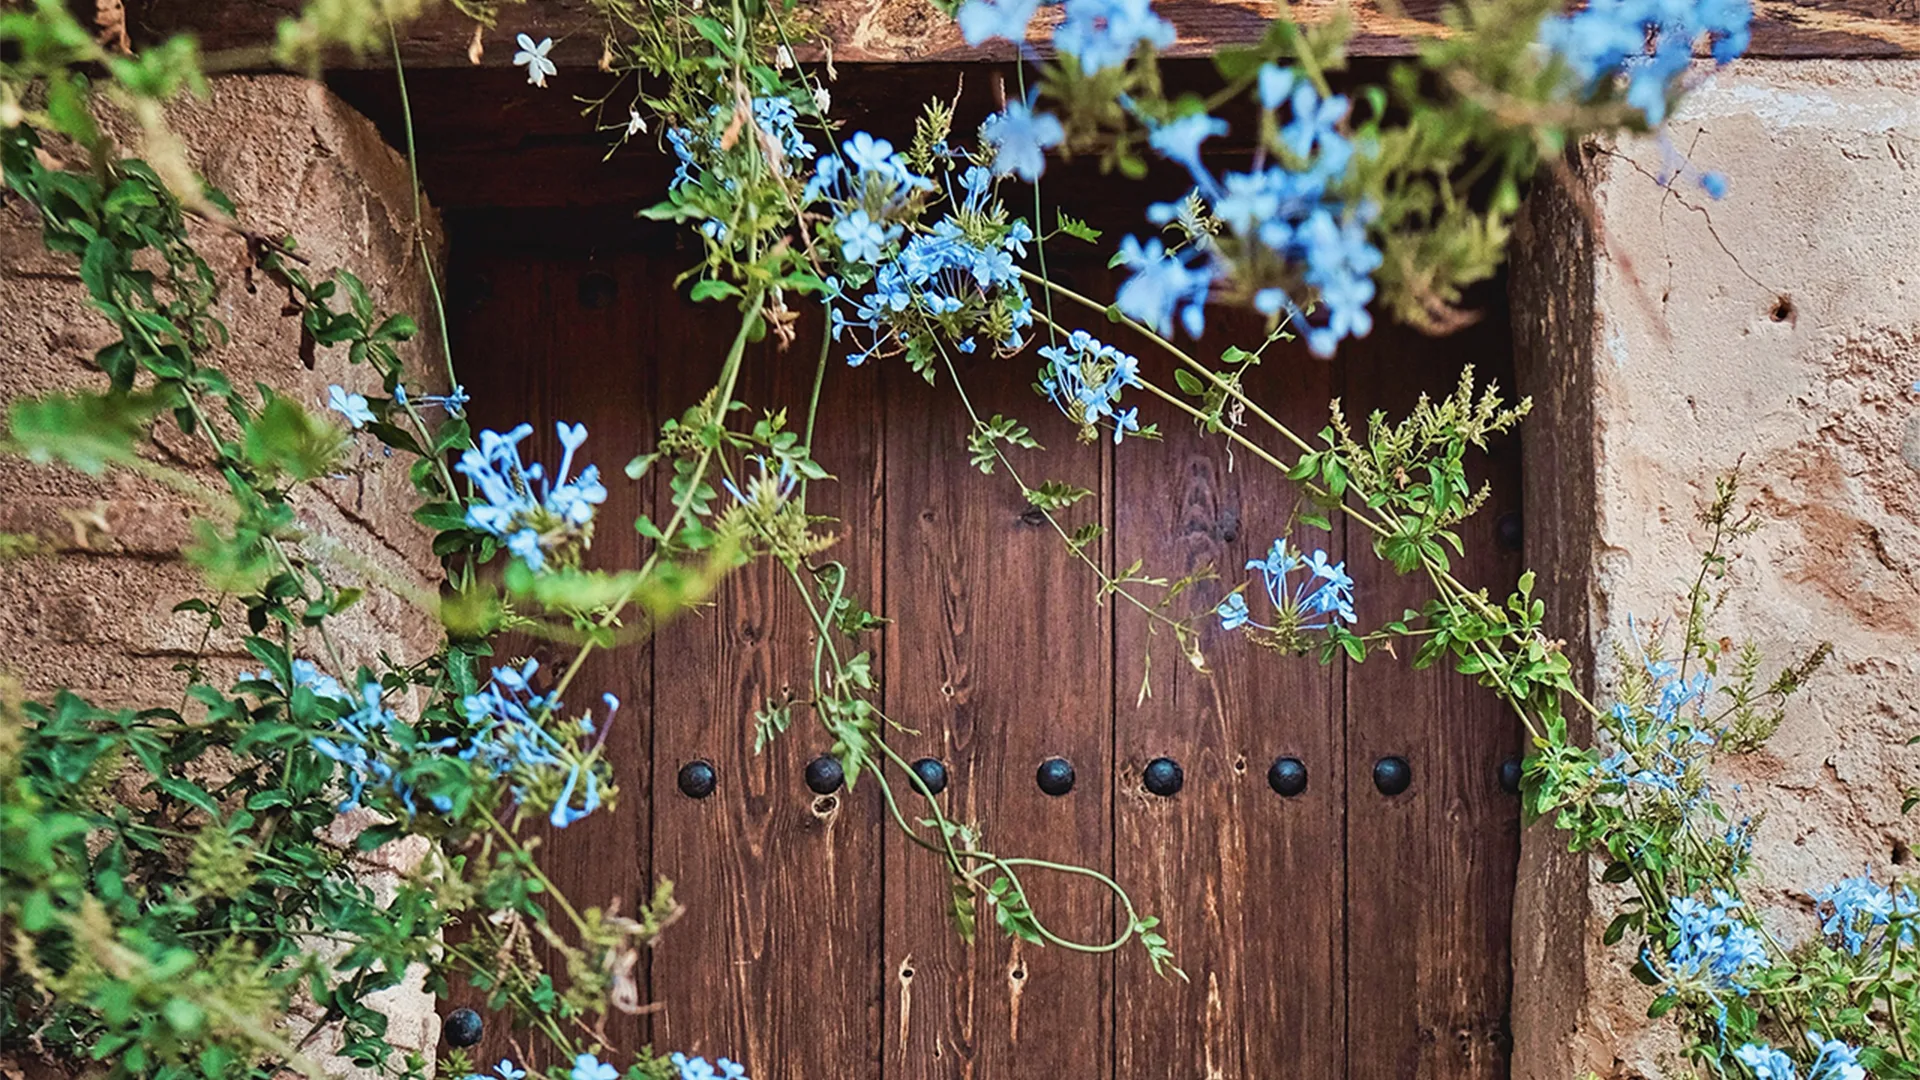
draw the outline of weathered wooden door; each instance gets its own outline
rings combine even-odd
[[[584,670],[578,693],[616,692],[628,703],[613,739],[625,797],[619,807],[551,839],[543,851],[554,876],[586,902],[634,904],[656,875],[672,879],[688,912],[647,960],[654,1015],[609,1021],[614,1041],[734,1056],[760,1080],[1097,1077],[1118,1079],[1500,1077],[1506,1074],[1509,912],[1518,840],[1518,801],[1501,787],[1502,767],[1521,749],[1516,724],[1491,695],[1444,671],[1415,672],[1385,656],[1360,665],[1275,656],[1207,624],[1203,675],[1133,609],[1108,601],[1005,475],[982,476],[966,462],[967,413],[945,377],[932,387],[897,363],[829,369],[815,455],[838,479],[813,487],[813,508],[840,518],[835,555],[889,624],[878,637],[885,710],[918,734],[893,736],[903,755],[945,764],[947,813],[979,824],[1000,851],[1095,866],[1117,878],[1143,910],[1160,915],[1188,980],[1155,978],[1136,949],[1088,955],[1017,945],[988,930],[969,948],[946,921],[942,867],[899,837],[870,783],[821,796],[802,777],[830,740],[802,725],[756,756],[751,715],[768,694],[805,685],[812,651],[799,598],[778,566],[758,565],[730,577],[711,608],[675,623],[648,649],[599,655]],[[455,344],[482,424],[534,421],[551,455],[553,419],[588,423],[590,457],[611,475],[711,384],[735,324],[724,306],[688,304],[670,284],[690,258],[661,233],[545,222],[523,243],[509,224],[482,214],[455,219]],[[960,375],[976,409],[1020,418],[1048,448],[1022,458],[1025,480],[1060,479],[1095,491],[1072,514],[1108,528],[1094,555],[1109,569],[1139,560],[1159,577],[1216,569],[1176,611],[1211,607],[1279,533],[1347,557],[1363,624],[1377,624],[1424,599],[1417,582],[1394,578],[1354,536],[1292,525],[1296,492],[1272,470],[1167,414],[1161,443],[1087,444],[1033,389],[1035,359],[970,360]],[[1356,416],[1450,389],[1463,362],[1495,377],[1509,365],[1498,311],[1479,329],[1439,342],[1384,327],[1330,365],[1281,347],[1253,378],[1256,396],[1299,431],[1318,431],[1334,395]],[[1465,579],[1505,589],[1517,572],[1518,462],[1510,444],[1492,453],[1492,503],[1469,525]],[[739,395],[757,408],[805,410],[820,325],[808,318],[792,351],[755,347]],[[1120,924],[1107,894],[1066,878],[1035,879],[1036,908],[1055,930],[1079,940],[1106,940]],[[632,565],[642,549],[626,522],[665,494],[614,482],[593,550],[604,565]],[[1162,756],[1179,764],[1184,786],[1168,797],[1146,791],[1142,768]],[[1049,796],[1036,785],[1036,767],[1057,756],[1073,765],[1072,791]],[[1199,355],[1259,336],[1258,327],[1218,317]],[[693,761],[709,762],[718,781],[705,799],[682,794],[675,777]],[[1059,258],[1055,274],[1100,295],[1106,271]],[[1412,782],[1396,795],[1376,786],[1377,765],[1403,760]]]

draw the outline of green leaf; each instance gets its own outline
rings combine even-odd
[[[280,471],[300,480],[312,479],[328,474],[345,449],[349,437],[340,427],[309,412],[290,398],[270,393],[258,417],[247,429],[244,445],[247,459],[265,469]]]
[[[1093,228],[1084,221],[1074,218],[1061,210],[1057,210],[1057,229],[1061,233],[1088,243],[1096,243],[1100,238],[1103,231]]]
[[[1175,369],[1174,374],[1176,383],[1181,390],[1190,395],[1199,396],[1204,394],[1207,386],[1196,376],[1184,369]]]
[[[45,398],[16,400],[8,410],[8,433],[15,449],[37,463],[60,462],[93,475],[100,475],[108,465],[134,461],[136,446],[154,417],[170,404],[160,396],[113,393],[105,395],[51,395]]]

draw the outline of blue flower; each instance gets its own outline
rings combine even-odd
[[[710,1064],[702,1057],[691,1057],[683,1053],[676,1052],[670,1056],[670,1061],[679,1071],[679,1080],[748,1080],[745,1067],[724,1057],[718,1059],[717,1066]]]
[[[832,226],[835,234],[842,242],[842,257],[850,262],[863,263],[877,262],[881,257],[882,247],[900,235],[901,227],[896,225],[884,225],[874,221],[865,210],[856,210],[847,216],[836,219]]]
[[[1229,129],[1227,123],[1204,113],[1192,113],[1151,129],[1148,143],[1164,157],[1185,167],[1203,187],[1212,187],[1212,180],[1199,159],[1200,145],[1206,138],[1226,134]]]
[[[1741,900],[1721,890],[1713,890],[1711,906],[1691,897],[1677,897],[1670,902],[1669,915],[1678,936],[1669,951],[1670,969],[1662,974],[1665,982],[1673,986],[1696,986],[1711,994],[1732,988],[1742,995],[1748,993],[1742,981],[1748,969],[1767,966],[1768,961],[1763,942],[1756,930],[1733,914],[1744,905]]]
[[[1542,21],[1538,39],[1565,67],[1575,90],[1585,98],[1624,77],[1627,83],[1624,100],[1644,113],[1650,126],[1664,121],[1669,93],[1688,67],[1695,42],[1702,36],[1710,37],[1715,61],[1724,65],[1743,53],[1749,44],[1752,15],[1751,0],[1594,0],[1585,9],[1566,16],[1551,16]]]
[[[982,139],[995,150],[992,166],[996,175],[1014,174],[1028,182],[1036,181],[1045,169],[1045,150],[1060,144],[1064,139],[1064,130],[1059,120],[1049,112],[1033,112],[1029,103],[1012,100],[1003,112],[989,116],[981,128]]]
[[[1824,910],[1823,932],[1831,936],[1838,936],[1847,950],[1858,956],[1865,946],[1868,933],[1875,927],[1887,925],[1895,914],[1895,900],[1889,888],[1874,883],[1869,872],[1856,877],[1844,879],[1832,886],[1812,893],[1817,905]]]
[[[1828,1040],[1817,1034],[1809,1036],[1818,1048],[1818,1054],[1808,1073],[1808,1080],[1865,1080],[1866,1072],[1858,1062],[1857,1049],[1840,1040]]]
[[[342,414],[356,430],[377,420],[376,416],[369,409],[367,400],[362,394],[346,392],[340,385],[330,385],[328,393],[328,404],[329,408]]]
[[[369,784],[389,790],[409,814],[417,813],[416,792],[402,776],[411,753],[432,754],[456,744],[452,738],[424,743],[382,704],[383,690],[378,682],[369,681],[362,686],[360,705],[336,720],[336,736],[314,736],[309,744],[318,753],[343,766],[349,788],[348,795],[338,808],[343,813],[361,806]],[[444,812],[452,807],[444,796],[435,796],[429,801],[434,809]]]
[[[611,1064],[602,1063],[594,1054],[583,1053],[577,1056],[570,1073],[570,1080],[617,1080],[618,1070]]]
[[[1271,626],[1252,621],[1246,602],[1236,593],[1216,609],[1228,630],[1245,625],[1280,633],[1327,630],[1338,622],[1355,622],[1352,578],[1344,571],[1344,562],[1330,563],[1324,550],[1317,550],[1309,557],[1290,545],[1284,537],[1274,541],[1265,557],[1248,561],[1245,569],[1259,571],[1277,622]],[[1293,574],[1304,570],[1297,583]],[[1322,616],[1317,622],[1307,621]]]
[[[1223,629],[1230,631],[1238,629],[1251,621],[1250,611],[1243,595],[1237,591],[1227,597],[1215,610],[1220,617]]]
[[[956,18],[963,37],[969,45],[976,47],[997,38],[1023,45],[1026,38],[1026,28],[1038,6],[1040,0],[967,0],[956,13]]]
[[[508,779],[515,802],[525,803],[538,792],[554,801],[549,808],[549,822],[563,828],[595,811],[601,804],[601,779],[590,753],[555,735],[542,723],[560,712],[563,705],[555,695],[538,693],[532,688],[539,661],[529,658],[519,667],[496,667],[487,686],[462,700],[462,711],[473,726],[465,747],[457,755],[494,779]],[[596,748],[606,737],[621,702],[608,693],[602,697],[607,710],[597,727],[588,717],[574,730],[597,735]]]
[[[495,1067],[495,1073],[503,1080],[522,1080],[527,1075],[526,1070],[518,1068],[509,1059],[502,1059]]]
[[[1150,0],[1066,0],[1063,6],[1063,20],[1054,33],[1053,44],[1060,53],[1073,57],[1084,73],[1091,74],[1123,65],[1132,57],[1137,46],[1143,42],[1156,49],[1166,48],[1176,40],[1176,32],[1172,25],[1153,13]]]
[[[1702,189],[1714,200],[1719,200],[1725,197],[1729,188],[1728,178],[1722,173],[1715,171],[1710,171],[1700,174],[1698,181]]]
[[[1270,110],[1278,108],[1292,90],[1299,76],[1292,68],[1283,68],[1269,62],[1261,68],[1258,77],[1258,95],[1263,108]]]
[[[1116,305],[1126,315],[1152,328],[1163,337],[1171,334],[1173,319],[1177,311],[1187,334],[1197,338],[1204,330],[1204,305],[1213,281],[1210,271],[1190,266],[1195,254],[1191,250],[1177,254],[1168,253],[1157,238],[1142,243],[1132,236],[1123,238],[1117,262],[1134,272],[1116,291]]]
[[[587,543],[591,536],[590,526],[596,507],[608,497],[595,466],[588,465],[570,480],[574,456],[588,434],[584,425],[562,423],[556,427],[565,454],[551,482],[545,478],[541,465],[523,466],[516,446],[533,432],[531,426],[524,423],[504,434],[488,430],[481,432],[480,445],[466,450],[455,468],[473,481],[479,501],[469,504],[466,514],[467,525],[496,537],[533,570],[543,570],[549,553],[571,542]]]
[[[1126,431],[1139,431],[1137,408],[1121,413],[1116,408],[1124,388],[1141,386],[1138,359],[1091,336],[1086,330],[1074,330],[1063,345],[1042,346],[1038,352],[1047,363],[1039,371],[1039,387],[1070,420],[1082,426],[1084,439],[1093,439],[1093,430],[1104,418],[1113,421],[1115,443],[1120,443]]]
[[[1784,1052],[1769,1045],[1748,1043],[1739,1048],[1735,1054],[1736,1058],[1751,1070],[1755,1080],[1796,1080],[1796,1070],[1792,1059]]]

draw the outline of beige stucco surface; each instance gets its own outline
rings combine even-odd
[[[203,620],[171,609],[182,599],[207,594],[198,572],[179,557],[197,508],[168,488],[123,472],[97,479],[0,456],[0,532],[34,534],[59,552],[7,563],[0,575],[0,670],[40,698],[62,685],[109,707],[178,706],[183,679],[174,666],[202,650]],[[244,227],[257,235],[294,237],[316,276],[347,265],[366,281],[380,306],[416,314],[431,338],[434,323],[414,239],[414,207],[405,163],[380,138],[373,125],[314,84],[287,76],[216,79],[211,99],[178,107],[172,119],[205,176],[232,196]],[[45,252],[30,210],[11,198],[0,203],[0,399],[105,384],[89,356],[112,338],[111,327],[90,307],[72,259]],[[343,351],[316,350],[311,368],[301,359],[299,318],[286,314],[287,294],[253,265],[243,237],[210,225],[196,232],[196,245],[220,278],[219,314],[233,338],[215,359],[238,387],[262,382],[313,407],[324,406],[328,384],[379,393],[378,377],[366,366],[349,367]],[[429,588],[438,575],[428,533],[410,519],[405,458],[387,459],[363,439],[361,467],[297,501],[301,525],[327,534],[389,575]],[[382,650],[400,658],[426,655],[438,640],[432,620],[377,588],[333,624],[347,665],[374,661]],[[438,1023],[417,971],[382,998],[396,1046],[429,1051],[438,1039]],[[419,850],[382,849],[365,857],[367,882],[385,890],[421,856]],[[214,633],[204,646],[211,670],[224,675],[253,666],[230,629]],[[205,464],[208,454],[166,423],[160,426],[156,459],[191,468]],[[422,344],[404,350],[428,386],[443,386],[438,349]],[[228,606],[229,626],[245,626],[237,607]],[[350,848],[351,830],[336,838]]]
[[[1901,789],[1920,778],[1907,738],[1920,732],[1920,400],[1912,385],[1920,378],[1920,62],[1748,62],[1708,75],[1671,124],[1666,143],[1641,138],[1598,149],[1585,159],[1596,210],[1589,347],[1568,349],[1567,364],[1587,365],[1562,386],[1591,411],[1592,520],[1555,522],[1552,527],[1589,531],[1585,627],[1603,687],[1614,671],[1613,651],[1676,613],[1676,601],[1691,579],[1702,531],[1692,520],[1718,475],[1738,465],[1761,528],[1743,543],[1717,627],[1736,641],[1752,638],[1778,663],[1830,640],[1835,656],[1764,751],[1727,763],[1718,791],[1734,812],[1766,816],[1756,847],[1755,889],[1789,941],[1810,932],[1813,888],[1870,868],[1879,880],[1912,873],[1913,819],[1900,815]],[[1566,1021],[1551,1039],[1517,1029],[1516,1076],[1561,1079],[1591,1068],[1604,1078],[1692,1075],[1675,1065],[1661,1025],[1644,1018],[1651,992],[1625,974],[1631,952],[1600,943],[1614,897],[1587,885],[1587,914],[1562,897],[1560,906],[1585,923],[1584,999],[1516,1005],[1518,1014]],[[1728,175],[1731,191],[1715,202],[1686,180],[1664,188],[1655,178],[1678,162]],[[1532,866],[1559,840],[1543,825],[1527,837]],[[1516,957],[1544,933],[1538,920],[1516,919]],[[1519,995],[1544,992],[1517,972]],[[1567,203],[1558,227],[1580,229]]]

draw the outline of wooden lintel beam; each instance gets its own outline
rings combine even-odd
[[[927,0],[802,0],[794,21],[815,41],[828,40],[835,63],[944,63],[1011,59],[1011,48],[1003,41],[978,49],[965,46],[952,22]],[[1750,57],[1920,57],[1920,0],[1755,0],[1756,18]],[[192,31],[208,53],[248,50],[272,40],[276,22],[302,6],[302,0],[127,0],[132,25],[140,39],[150,42],[173,32]],[[552,57],[564,71],[597,65],[609,24],[590,0],[528,0],[524,5],[503,5],[499,24],[480,33],[481,65],[509,65],[519,32],[556,39]],[[1156,7],[1179,31],[1170,56],[1204,56],[1220,46],[1256,40],[1280,6],[1275,0],[1159,0]],[[1350,9],[1358,32],[1351,51],[1360,56],[1408,55],[1422,37],[1446,32],[1439,16],[1446,0],[1354,0]],[[407,26],[403,54],[410,67],[452,67],[470,64],[475,26],[447,5]],[[1339,10],[1339,0],[1301,0],[1290,7],[1303,23],[1324,20]],[[384,66],[390,59],[381,51],[367,57],[338,56],[337,66]],[[1058,7],[1048,6],[1039,17],[1043,25],[1058,18]],[[802,49],[802,59],[819,57],[820,49]]]

